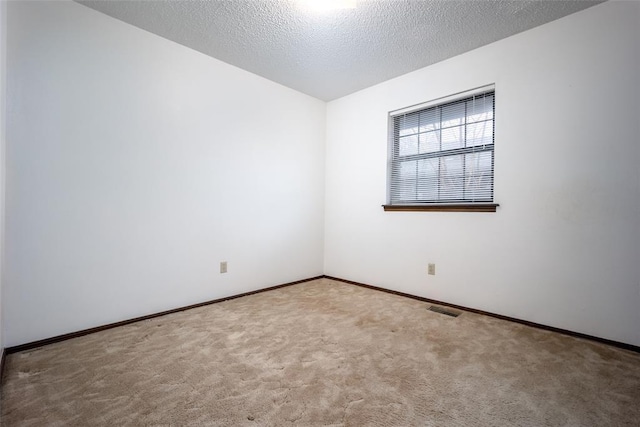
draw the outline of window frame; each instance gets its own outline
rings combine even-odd
[[[383,205],[384,211],[437,211],[460,212],[495,212],[499,204],[495,203],[494,193],[495,173],[495,84],[483,86],[470,90],[439,98],[423,103],[392,111],[388,113],[388,140],[387,203]],[[442,107],[487,93],[493,93],[493,114],[492,119],[493,131],[492,135],[493,141],[490,148],[474,146],[420,153],[404,156],[403,161],[428,159],[449,157],[455,155],[492,151],[491,170],[491,200],[475,201],[462,200],[458,201],[421,201],[417,200],[406,203],[392,201],[392,188],[394,184],[394,170],[400,162],[398,153],[400,140],[400,126],[396,126],[395,122],[399,116],[423,112],[435,107]],[[468,114],[465,109],[465,124],[460,126],[466,132],[468,123],[466,121]]]

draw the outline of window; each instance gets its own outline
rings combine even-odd
[[[494,150],[494,125],[495,97],[493,85],[390,113],[388,203],[384,210],[424,210],[495,211],[497,204],[493,204]]]

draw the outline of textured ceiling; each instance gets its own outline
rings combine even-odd
[[[323,100],[331,100],[559,18],[594,5],[600,1],[537,1],[359,0],[356,8],[315,15],[296,4],[295,0],[143,1],[77,1],[81,4],[266,78]]]

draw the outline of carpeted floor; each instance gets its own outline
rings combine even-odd
[[[141,425],[212,426],[327,426],[640,426],[640,354],[466,312],[455,318],[427,310],[430,304],[325,279],[321,279],[145,321],[8,356],[2,392],[2,419],[4,426],[137,426]]]

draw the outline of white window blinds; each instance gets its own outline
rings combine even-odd
[[[493,202],[494,139],[494,121],[495,99],[493,86],[463,94],[453,100],[432,104],[424,104],[413,109],[390,114],[389,175],[389,204],[394,205],[410,204],[463,203],[484,203]]]

